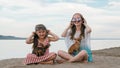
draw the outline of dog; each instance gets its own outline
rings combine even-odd
[[[73,54],[74,51],[80,51],[80,47],[81,39],[75,39],[75,43],[71,45],[71,46],[68,50],[69,55],[70,54]]]
[[[32,52],[32,54],[34,54],[39,57],[39,56],[43,56],[45,53],[47,49],[48,47],[49,49],[50,44],[49,44],[45,46],[41,43],[40,46],[35,47]]]

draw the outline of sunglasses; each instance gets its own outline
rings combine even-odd
[[[76,23],[76,22],[80,22],[83,21],[79,18],[75,19],[77,18],[73,18],[71,21],[71,22]]]

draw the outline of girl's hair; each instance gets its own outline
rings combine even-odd
[[[43,24],[38,24],[37,26],[36,24],[35,31],[44,30],[46,31],[46,37],[45,35],[44,39],[48,36],[48,32],[46,28]],[[38,43],[39,36],[38,38],[38,36],[35,32],[33,40],[33,49],[37,47]]]
[[[70,39],[72,39],[73,41],[76,30],[76,27],[73,23],[73,27],[72,25],[71,30],[70,37],[71,35]],[[81,31],[80,37],[83,37],[84,39],[85,33],[84,35],[85,27],[83,24],[81,24],[80,32]],[[87,22],[86,21],[84,17],[79,13],[76,13],[72,16],[77,15],[79,15],[81,17],[82,21],[82,23],[83,23]],[[72,18],[73,20],[73,17]]]

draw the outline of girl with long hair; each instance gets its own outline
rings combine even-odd
[[[92,54],[90,44],[90,38],[91,28],[88,26],[86,21],[84,17],[79,13],[75,13],[73,16],[69,25],[64,31],[62,34],[62,37],[66,38],[65,39],[65,43],[68,49],[68,52],[62,51],[64,50],[59,50],[58,53],[58,55],[66,61],[67,60],[69,62],[91,62],[93,61],[92,56]],[[63,60],[59,61],[59,62],[63,62],[61,61]],[[77,40],[78,39],[80,40]],[[72,50],[73,49],[75,50]]]
[[[26,43],[29,44],[33,44],[33,49],[32,53],[28,54],[24,61],[24,64],[39,64],[37,63],[44,64],[53,64],[54,61],[56,57],[56,53],[52,52],[50,54],[49,50],[50,42],[53,42],[58,40],[59,39],[57,35],[53,33],[49,30],[47,30],[45,26],[42,24],[38,24],[37,26],[36,24],[35,31],[36,32],[32,32],[32,34],[26,39]],[[39,49],[36,49],[37,48]],[[40,49],[42,50],[39,50]],[[37,51],[38,50],[40,51]]]

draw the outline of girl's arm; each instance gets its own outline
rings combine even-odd
[[[32,34],[26,39],[26,43],[29,44],[33,43],[33,38],[35,33],[33,31]]]
[[[61,36],[64,37],[66,37],[67,33],[69,29],[70,28],[66,28],[62,34]]]
[[[89,33],[92,31],[91,28],[86,24],[88,23],[84,23],[84,24],[86,28],[86,32]]]
[[[50,31],[48,31],[48,34],[52,36],[53,37],[49,37],[49,40],[52,41],[56,41],[60,38],[58,36]]]
[[[71,22],[70,24],[64,31],[61,36],[64,37],[66,37],[68,31],[72,26]]]

